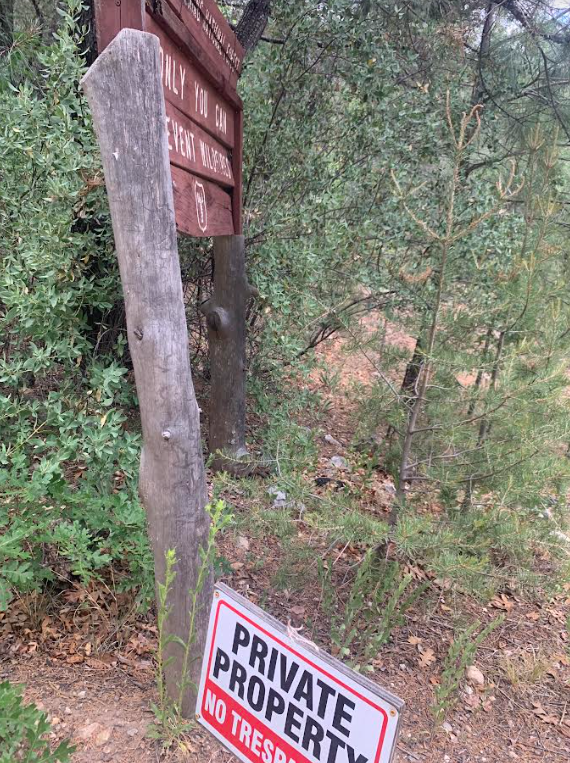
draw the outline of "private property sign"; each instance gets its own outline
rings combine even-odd
[[[388,763],[393,759],[403,702],[324,653],[308,641],[304,640],[224,585],[218,585],[214,596],[196,711],[198,720],[240,759],[246,763]]]
[[[97,47],[100,54],[122,28],[133,28],[151,33],[159,37],[161,75],[165,99],[168,138],[177,226],[181,232],[194,236],[214,236],[241,233],[242,131],[242,103],[236,90],[244,55],[243,49],[214,0],[99,0],[94,0]]]

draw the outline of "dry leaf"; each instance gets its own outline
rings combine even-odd
[[[415,566],[407,565],[405,569],[406,574],[410,574],[417,580],[422,581],[426,580],[428,576],[427,576],[426,572],[419,567]]]
[[[410,636],[407,641],[412,645],[418,645],[422,643],[422,639],[418,637],[414,636]]]
[[[418,661],[419,667],[426,668],[433,664],[436,660],[436,656],[434,652],[431,648],[426,648],[428,649],[422,650],[421,656]]]
[[[490,601],[490,606],[508,612],[512,611],[514,607],[514,602],[509,599],[505,594],[501,594]]]
[[[559,719],[553,715],[549,715],[540,702],[532,702],[534,708],[532,712],[544,723],[552,725],[559,725]]]
[[[468,710],[472,711],[480,707],[482,701],[479,695],[475,694],[465,696],[465,705]]]

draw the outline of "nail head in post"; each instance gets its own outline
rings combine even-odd
[[[166,430],[162,432],[162,437],[165,441],[169,441],[171,439],[171,435],[170,431]]]

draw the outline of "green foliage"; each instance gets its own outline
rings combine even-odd
[[[334,543],[380,544],[390,533],[384,522],[360,510],[358,488],[316,496],[313,481],[318,462],[315,420],[326,421],[326,400],[297,391],[297,378],[314,362],[313,347],[340,331],[357,359],[384,346],[373,390],[359,389],[361,436],[385,442],[365,467],[370,478],[377,467],[398,475],[411,405],[399,386],[409,353],[381,338],[387,323],[423,342],[435,311],[438,334],[423,362],[431,368],[410,455],[411,486],[395,536],[399,550],[465,590],[486,596],[508,580],[530,589],[557,575],[567,518],[562,515],[569,474],[565,449],[570,440],[566,367],[569,350],[567,230],[561,210],[569,180],[556,124],[568,118],[564,88],[569,76],[564,50],[543,39],[545,60],[533,39],[502,7],[484,63],[471,54],[489,3],[405,0],[395,3],[295,0],[274,0],[268,37],[249,59],[240,86],[245,103],[245,220],[250,276],[261,294],[248,311],[251,386],[255,410],[268,424],[258,435],[260,459],[278,475],[271,481],[286,492],[289,506],[267,512],[265,488],[248,522],[271,529],[301,558],[296,529],[299,520]],[[134,403],[116,260],[98,153],[87,108],[77,83],[85,71],[79,0],[58,4],[59,24],[51,26],[54,9],[40,5],[51,28],[31,31],[32,5],[17,15],[13,45],[0,58],[0,468],[0,607],[6,607],[15,590],[33,590],[52,580],[74,576],[86,581],[115,566],[122,586],[141,585],[143,599],[151,593],[152,568],[136,486],[140,437],[129,415]],[[191,281],[188,303],[193,353],[202,358],[203,332],[194,315],[210,285],[209,243],[185,243],[182,275]],[[486,108],[454,178],[457,124],[483,95]],[[450,187],[458,229],[484,216],[479,225],[450,241],[443,288],[437,296]],[[498,209],[496,179],[510,175],[510,157],[516,158],[513,191]],[[324,361],[321,381],[330,391],[338,385],[339,374]],[[426,495],[443,510],[436,520],[418,508]],[[464,377],[480,373],[482,383],[464,384]],[[241,3],[226,6],[236,21]]]
[[[85,582],[115,564],[121,586],[138,586],[145,601],[152,588],[152,569],[143,514],[136,493],[140,439],[138,433],[125,431],[134,398],[125,361],[125,337],[115,330],[120,290],[110,222],[90,115],[77,84],[86,67],[79,53],[84,37],[75,20],[81,9],[80,0],[69,0],[61,12],[57,34],[50,41],[38,31],[19,33],[12,49],[0,61],[0,216],[2,267],[0,271],[0,491],[0,608],[7,607],[14,590],[24,591],[38,588],[47,581],[75,576]]]
[[[4,681],[0,683],[0,763],[13,763],[17,761],[24,763],[67,763],[75,749],[66,742],[61,743],[55,750],[51,751],[49,742],[46,738],[51,729],[46,715],[32,704],[24,704],[21,688]]]
[[[142,602],[147,603],[152,597],[152,556],[146,535],[146,522],[144,513],[135,496],[124,490],[112,493],[101,493],[89,484],[75,489],[62,479],[52,480],[48,483],[31,481],[24,475],[15,480],[13,473],[0,470],[0,610],[6,609],[12,597],[13,590],[25,591],[36,590],[48,581],[69,580],[72,576],[84,582],[102,575],[113,560],[115,564],[115,583],[121,590],[136,589]]]
[[[440,682],[435,689],[435,701],[432,707],[432,711],[437,723],[441,723],[456,700],[456,694],[467,667],[474,663],[478,648],[492,632],[504,622],[504,616],[500,616],[489,624],[475,636],[481,626],[481,622],[476,622],[466,628],[462,628],[460,633],[456,635],[448,651],[444,664],[444,668],[440,678]]]
[[[332,580],[333,571],[332,562],[326,566],[320,561],[319,573],[323,590],[323,606],[331,621],[331,639],[339,651],[341,658],[349,658],[355,670],[370,669],[369,663],[389,640],[394,629],[403,624],[406,613],[428,588],[425,584],[412,589],[412,575],[402,575],[397,562],[387,562],[378,558],[378,551],[370,550],[363,559],[351,584],[349,595],[341,612],[337,612],[336,590]]]
[[[158,627],[157,682],[159,698],[158,704],[152,704],[156,722],[149,727],[149,737],[160,740],[165,748],[170,747],[179,737],[190,729],[192,724],[182,717],[182,704],[185,693],[191,687],[194,692],[198,688],[192,684],[189,676],[192,649],[196,638],[196,617],[199,613],[199,600],[208,577],[211,573],[216,551],[215,544],[217,536],[227,528],[233,518],[223,501],[204,507],[210,517],[209,535],[205,547],[200,548],[200,560],[195,586],[191,593],[191,606],[188,615],[188,632],[185,641],[168,631],[168,620],[171,610],[170,595],[176,576],[175,568],[177,563],[176,552],[169,549],[166,554],[165,580],[157,583],[158,597],[157,623]],[[178,697],[169,696],[166,685],[164,671],[175,658],[169,653],[169,647],[173,643],[183,648],[182,664],[178,684]]]
[[[171,609],[169,598],[176,575],[175,568],[177,562],[175,550],[168,550],[165,557],[166,566],[164,582],[157,582],[157,617],[158,639],[156,676],[158,692],[158,704],[152,704],[152,709],[156,722],[149,727],[149,736],[154,739],[161,740],[164,747],[168,747],[182,734],[190,728],[190,724],[182,719],[174,701],[168,696],[164,672],[170,658],[166,656],[168,647],[171,643],[179,643],[179,639],[168,633],[167,624]],[[182,643],[183,649],[186,644]]]

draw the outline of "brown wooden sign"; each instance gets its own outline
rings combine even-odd
[[[242,159],[242,104],[236,90],[244,55],[243,49],[214,0],[145,0],[94,0],[98,53],[102,51],[122,28],[131,28],[145,31],[158,36],[161,45],[160,58],[161,74],[166,106],[168,140],[178,229],[183,233],[200,237],[238,234],[242,233],[241,212]]]

